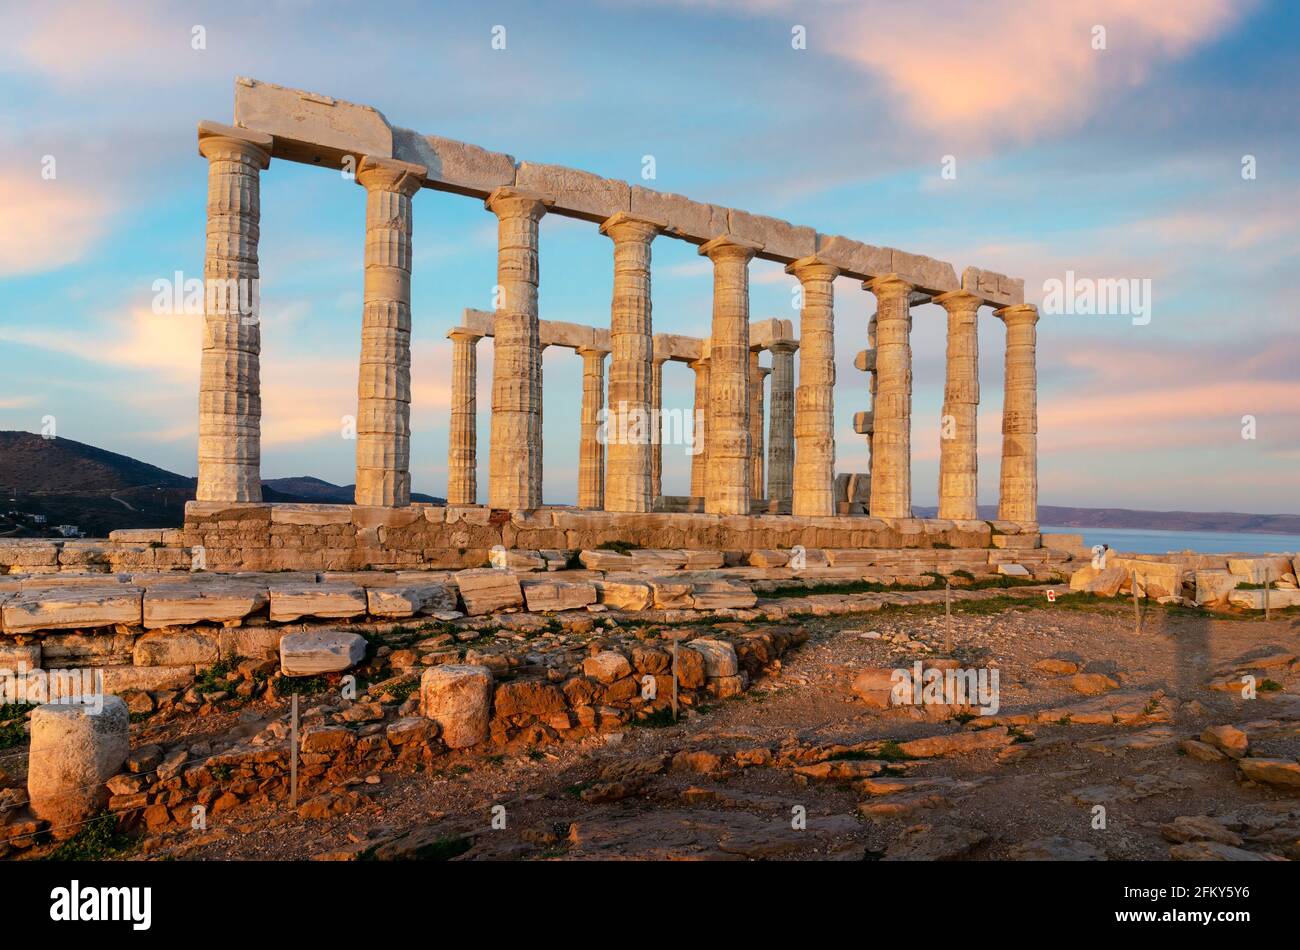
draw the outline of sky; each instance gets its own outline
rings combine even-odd
[[[1300,96],[1300,5],[1279,0],[1010,0],[913,2],[741,0],[393,4],[382,16],[351,3],[0,3],[0,66],[0,429],[48,430],[187,474],[195,474],[200,315],[154,314],[155,281],[202,277],[207,163],[196,151],[197,121],[232,121],[234,78],[242,75],[376,107],[394,124],[790,221],[822,231],[1025,278],[1027,302],[1043,305],[1056,280],[1124,280],[1150,292],[1148,311],[1094,315],[1055,305],[1038,322],[1040,504],[1273,513],[1300,512]],[[355,412],[362,290],[365,190],[334,172],[274,160],[261,179],[263,474],[353,482],[355,444],[343,437],[341,417]],[[451,329],[466,306],[490,310],[496,263],[496,220],[477,200],[424,189],[414,198],[412,476],[415,491],[446,494]],[[541,318],[608,326],[613,246],[592,224],[550,215],[541,220]],[[933,303],[913,310],[913,501],[936,504],[946,317]],[[875,300],[857,281],[836,280],[837,472],[866,471],[868,454],[852,413],[870,407],[866,376],[854,368]],[[545,501],[575,501],[582,360],[570,350],[545,351]],[[712,292],[710,266],[693,245],[662,236],[653,243],[654,331],[707,336]],[[1005,331],[988,307],[980,311],[979,503],[997,502]],[[795,319],[793,280],[774,262],[751,265],[751,317]],[[479,344],[479,491],[485,492],[492,347]],[[665,409],[690,410],[694,374],[682,363],[665,367]],[[664,494],[688,494],[689,458],[681,446],[664,446]],[[644,156],[654,156],[654,180],[643,180]]]

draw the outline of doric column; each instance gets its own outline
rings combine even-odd
[[[760,350],[751,350],[749,357],[749,425],[750,449],[750,476],[751,492],[755,498],[764,498],[764,439],[763,432],[764,410],[764,379],[769,370],[759,365]]]
[[[365,273],[358,392],[355,501],[359,505],[402,507],[410,503],[410,304],[412,196],[420,189],[427,169],[399,161],[365,157],[358,167],[355,180],[366,189]]]
[[[911,518],[910,467],[910,424],[912,379],[909,335],[911,322],[909,296],[913,287],[892,273],[869,280],[863,283],[877,298],[876,392],[873,402],[874,421],[870,497],[870,515],[884,518]]]
[[[777,340],[770,345],[773,360],[769,400],[768,477],[768,495],[778,513],[789,514],[792,508],[794,453],[794,354],[799,345],[792,340]]]
[[[581,348],[577,350],[583,361],[583,380],[578,478],[578,508],[598,510],[604,506],[604,481],[605,447],[599,433],[601,414],[604,403],[604,363],[607,351],[591,348]]]
[[[800,281],[802,292],[799,334],[801,350],[798,386],[795,392],[794,419],[795,458],[791,510],[794,515],[806,517],[828,516],[835,513],[834,480],[835,453],[833,392],[836,378],[834,348],[833,282],[839,272],[837,268],[814,257],[806,257],[792,263],[785,269]]]
[[[651,425],[653,340],[650,266],[652,241],[660,226],[621,212],[606,220],[599,229],[614,242],[614,273],[610,334],[611,356],[609,375],[609,431],[605,509],[616,512],[647,512],[653,510]]]
[[[1001,462],[999,519],[1027,523],[1037,523],[1037,488],[1036,327],[1038,312],[1036,306],[1024,304],[998,309],[994,314],[1006,324],[1006,353],[1002,457]]]
[[[209,160],[206,245],[204,266],[205,302],[199,397],[198,475],[196,497],[199,501],[257,502],[262,498],[260,474],[260,329],[258,313],[259,279],[258,250],[260,211],[259,173],[270,164],[271,136],[203,121],[198,128],[198,152]]]
[[[977,419],[979,399],[977,314],[981,299],[968,291],[956,290],[937,296],[933,301],[944,307],[948,317],[945,390],[940,430],[939,497],[938,517],[942,519],[973,520],[977,518]]]
[[[690,495],[694,498],[704,499],[707,491],[708,453],[707,431],[709,412],[710,386],[710,363],[706,357],[688,364],[695,374],[693,414],[693,445],[694,453],[691,457]]]
[[[531,509],[541,505],[541,360],[537,300],[539,276],[538,253],[538,223],[546,209],[541,197],[511,188],[496,188],[484,203],[498,218],[498,293],[494,324],[494,356],[488,506],[498,509]]]
[[[653,360],[652,373],[652,428],[651,463],[652,481],[651,490],[652,506],[662,495],[662,393],[663,367],[668,358],[655,356]]]
[[[448,332],[448,336],[452,341],[452,366],[447,500],[449,505],[473,505],[477,504],[476,401],[477,375],[476,347],[480,336],[469,328],[461,327]]]
[[[714,284],[710,357],[710,391],[707,436],[709,440],[705,512],[717,514],[749,514],[751,510],[752,467],[750,429],[749,317],[748,264],[758,246],[729,237],[717,237],[700,246],[699,253],[710,258],[714,266]]]

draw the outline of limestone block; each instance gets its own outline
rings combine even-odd
[[[1283,556],[1266,556],[1246,558],[1228,558],[1227,568],[1230,573],[1248,578],[1247,582],[1259,584],[1280,579],[1286,574],[1292,573],[1291,559]]]
[[[523,596],[518,577],[508,570],[488,569],[471,569],[457,572],[454,576],[466,613],[473,616],[510,608],[523,607]]]
[[[632,672],[632,668],[627,658],[619,651],[607,650],[586,658],[583,662],[583,674],[605,684],[609,684],[627,676]]]
[[[1172,596],[1181,596],[1183,572],[1179,565],[1139,559],[1117,557],[1107,562],[1109,566],[1117,567],[1125,571],[1129,581],[1124,589],[1131,592],[1131,574],[1136,571],[1140,588],[1145,589],[1145,595],[1152,598]]]
[[[146,590],[143,599],[143,624],[148,629],[204,623],[222,623],[240,620],[268,606],[270,598],[268,589],[249,585],[232,585],[204,582],[166,585]]]
[[[1194,573],[1196,592],[1195,598],[1198,605],[1222,605],[1228,602],[1229,595],[1241,581],[1241,577],[1224,570],[1198,570]]]
[[[1012,306],[1023,304],[1023,280],[1014,280],[1003,275],[973,267],[967,267],[963,271],[961,279],[961,288],[979,296],[984,303],[997,307]]]
[[[1021,577],[1030,577],[1030,572],[1022,565],[1018,563],[1002,563],[997,566],[997,573],[1004,576]]]
[[[1117,567],[1108,567],[1099,570],[1088,565],[1071,574],[1070,585],[1071,590],[1093,593],[1112,597],[1117,595],[1129,576],[1127,572]]]
[[[279,657],[279,640],[286,634],[282,628],[266,626],[264,627],[246,627],[223,629],[218,632],[220,655],[222,659],[245,658],[268,659]]]
[[[770,549],[759,549],[749,553],[748,562],[751,566],[763,568],[778,568],[786,566],[790,558],[790,552],[786,551]]]
[[[529,581],[523,583],[522,587],[528,610],[536,612],[549,612],[578,609],[597,602],[597,593],[594,585],[590,583],[572,583],[553,581]]]
[[[714,570],[724,566],[725,558],[722,551],[702,550],[685,550],[681,552],[687,560],[683,566],[685,570]]]
[[[639,581],[609,578],[595,583],[600,603],[612,609],[621,610],[637,611],[649,609],[653,601],[653,590],[649,584]]]
[[[656,191],[639,186],[633,186],[630,190],[630,213],[634,216],[662,224],[666,232],[693,243],[702,244],[713,238],[727,233],[729,223],[727,209],[716,205],[699,203],[676,194]]]
[[[892,249],[892,272],[917,289],[931,293],[941,293],[961,289],[954,269],[951,264],[922,255],[918,255]]]
[[[991,542],[995,548],[1018,551],[1038,548],[1040,544],[1040,536],[1032,533],[1023,533],[1015,535],[992,535]]]
[[[85,629],[112,626],[120,624],[134,626],[141,624],[143,591],[137,587],[118,586],[114,587],[75,587],[40,591],[22,592],[8,601],[1,607],[4,632],[11,634],[47,630]]]
[[[710,638],[698,638],[687,643],[686,647],[699,653],[704,657],[705,673],[708,678],[736,676],[739,668],[738,661],[734,648],[729,642]]]
[[[20,669],[34,670],[41,668],[42,660],[42,648],[39,642],[19,645],[10,641],[0,641],[0,671],[8,671],[16,675]]]
[[[308,676],[348,670],[365,659],[367,643],[359,634],[342,631],[326,630],[287,634],[280,639],[280,657],[282,673],[287,676]]]
[[[334,504],[304,504],[276,504],[271,509],[271,523],[298,526],[315,526],[349,524],[353,521],[351,506]]]
[[[637,569],[637,566],[629,555],[613,551],[601,550],[582,550],[579,554],[579,560],[585,568],[592,570],[609,571],[631,571]]]
[[[1262,589],[1250,589],[1246,590],[1236,589],[1229,593],[1228,600],[1230,604],[1254,610],[1263,610],[1265,606],[1264,599],[1266,591]],[[1273,589],[1268,591],[1268,605],[1270,609],[1278,609],[1300,605],[1300,590],[1294,589]]]
[[[325,619],[342,619],[364,615],[367,610],[367,599],[365,590],[357,585],[333,583],[317,584],[293,584],[281,586],[273,586],[270,590],[270,620],[281,623],[293,622],[305,617],[313,617]]]
[[[485,198],[498,187],[514,186],[515,182],[515,161],[511,155],[486,150],[473,145],[433,135],[423,135],[409,129],[394,127],[392,131],[394,155],[397,159],[426,167],[428,182],[432,187],[474,197]]]
[[[864,280],[892,272],[892,249],[865,244],[842,236],[818,234],[816,253],[818,258],[838,268],[843,275]]]
[[[445,664],[429,668],[422,676],[420,687],[420,714],[438,723],[443,740],[449,749],[466,748],[487,740],[493,684],[492,672],[483,665]]]
[[[650,582],[653,592],[654,602],[654,608],[662,610],[679,609],[691,609],[695,605],[692,596],[693,584],[688,581],[677,581],[660,578],[652,578]]]
[[[108,793],[103,783],[120,771],[130,751],[128,709],[121,697],[104,696],[91,703],[57,703],[40,706],[31,713],[31,745],[28,761],[27,787],[31,810],[39,818],[48,822],[58,838],[75,832],[75,826],[99,813],[107,803]]]
[[[814,229],[793,225],[783,220],[732,209],[728,213],[728,232],[732,237],[762,246],[761,256],[789,264],[798,259],[812,255],[815,251],[817,235]]]
[[[455,589],[444,583],[425,583],[396,586],[370,587],[366,590],[368,611],[371,616],[393,618],[408,617],[440,611],[455,610],[457,606]]]
[[[240,77],[236,79],[234,121],[237,127],[263,132],[274,136],[274,155],[308,163],[323,163],[338,169],[343,156],[393,158],[393,135],[387,120],[375,109],[314,93]]]
[[[723,579],[694,582],[691,586],[691,606],[698,610],[753,607],[757,601],[756,595],[747,585]]]
[[[110,665],[121,663],[130,663],[135,639],[133,634],[76,633],[51,633],[42,638],[42,663],[48,667],[87,666]]]
[[[219,642],[216,635],[192,630],[156,631],[145,634],[137,639],[134,646],[133,657],[136,666],[184,666],[205,667],[216,663],[219,658]]]
[[[541,196],[553,211],[600,222],[620,212],[630,212],[630,191],[627,182],[605,178],[586,172],[562,166],[524,162],[517,166],[514,187]]]
[[[134,690],[156,691],[181,689],[189,686],[194,678],[196,669],[192,666],[156,666],[152,667],[132,666],[114,666],[104,667],[100,670],[104,692],[108,694],[119,694]]]

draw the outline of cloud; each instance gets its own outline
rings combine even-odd
[[[75,262],[104,234],[113,206],[102,191],[69,183],[56,177],[50,181],[42,177],[42,166],[34,163],[30,168],[0,167],[0,206],[5,209],[6,226],[0,229],[0,278],[53,270]]]

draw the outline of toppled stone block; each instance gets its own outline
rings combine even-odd
[[[134,646],[133,658],[136,666],[210,666],[219,660],[219,644],[215,635],[189,630],[174,631],[155,631],[145,634],[137,639]]]
[[[443,740],[449,749],[466,748],[485,741],[488,736],[493,683],[492,673],[487,667],[475,665],[446,664],[429,668],[422,676],[420,687],[420,710],[422,715],[438,723]]]
[[[583,662],[583,674],[605,684],[609,684],[630,674],[632,669],[627,657],[617,651],[607,650],[586,658]]]
[[[269,589],[247,585],[229,585],[217,583],[180,583],[146,589],[143,599],[143,624],[148,629],[204,623],[223,623],[240,620],[266,607],[270,601]]]
[[[137,626],[141,623],[143,590],[119,585],[115,587],[74,587],[21,592],[2,606],[3,630],[9,634],[48,630],[87,629],[120,625]]]
[[[397,587],[371,587],[366,590],[368,612],[374,617],[399,618],[430,614],[439,611],[456,610],[456,591],[447,584],[411,584]]]
[[[1197,570],[1194,575],[1196,592],[1195,600],[1199,606],[1220,606],[1228,603],[1229,596],[1241,581],[1241,577],[1224,570]]]
[[[1002,563],[997,566],[997,573],[1004,576],[1019,577],[1030,578],[1030,572],[1022,565],[1018,563]]]
[[[757,597],[747,585],[733,581],[718,579],[719,580],[698,581],[690,584],[690,605],[696,610],[719,609],[741,609],[753,607],[757,602]]]
[[[1275,557],[1229,558],[1227,562],[1227,569],[1231,573],[1248,579],[1249,583],[1261,584],[1282,579],[1290,573],[1293,578],[1291,561],[1288,557],[1277,556]]]
[[[586,582],[573,583],[553,581],[532,581],[523,583],[522,587],[528,610],[538,612],[552,612],[579,609],[597,602],[597,593],[594,585]]]
[[[124,701],[115,695],[95,698],[95,703],[54,703],[40,706],[31,713],[31,745],[28,761],[27,787],[31,810],[39,818],[48,822],[58,838],[75,832],[76,826],[99,813],[107,803],[108,793],[105,782],[120,771],[130,751],[128,710]]]
[[[599,602],[612,609],[634,611],[648,610],[653,602],[653,590],[649,584],[637,581],[607,578],[595,583],[599,598]]]
[[[309,631],[300,633],[286,634],[280,641],[281,672],[287,676],[309,676],[347,670],[361,662],[366,654],[366,640],[358,634],[341,631]]]
[[[665,610],[672,609],[689,609],[694,607],[694,601],[692,595],[694,585],[688,581],[666,580],[662,578],[653,578],[650,582],[653,592],[655,609]]]
[[[750,552],[747,562],[752,566],[763,568],[778,568],[785,567],[790,559],[790,552],[786,551],[769,549],[761,549]]]
[[[510,571],[489,568],[458,571],[454,577],[467,614],[473,616],[485,614],[500,610],[524,606],[523,594],[518,577]]]
[[[1071,590],[1093,593],[1110,597],[1116,596],[1129,576],[1127,572],[1117,567],[1109,567],[1101,569],[1086,566],[1071,574],[1070,585]]]
[[[344,619],[364,615],[367,609],[367,599],[365,590],[357,585],[332,583],[316,584],[297,584],[270,588],[270,619],[275,622],[292,622],[305,617],[313,617],[325,619]]]
[[[737,657],[734,648],[729,642],[710,638],[698,638],[687,643],[686,647],[703,655],[706,677],[710,678],[735,676],[739,669]]]

